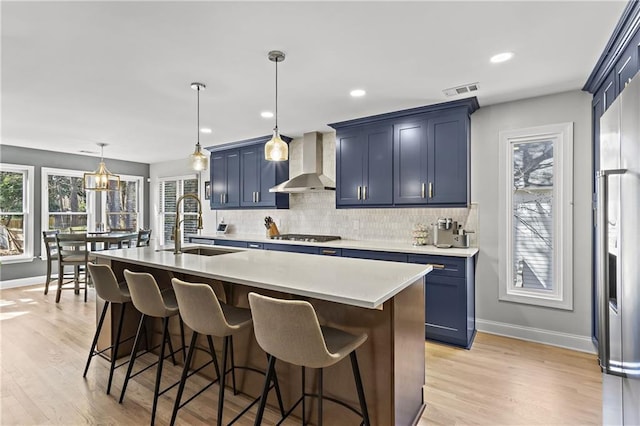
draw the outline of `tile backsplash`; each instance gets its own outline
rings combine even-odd
[[[344,239],[411,242],[412,231],[416,224],[430,225],[440,217],[450,217],[463,225],[466,230],[478,232],[478,205],[472,204],[470,208],[395,208],[335,209],[335,191],[319,192],[290,194],[290,210],[265,209],[261,210],[219,210],[215,212],[215,222],[219,222],[224,218],[225,223],[230,224],[228,233],[265,236],[264,216],[272,216],[281,233],[337,235]],[[335,133],[323,134],[323,164],[324,174],[335,180]],[[294,176],[300,173],[301,163],[301,139],[295,139],[290,145],[290,175]],[[470,246],[477,246],[477,233],[470,235]],[[432,237],[430,230],[429,237],[430,242]]]

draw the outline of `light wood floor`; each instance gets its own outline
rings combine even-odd
[[[126,367],[116,370],[111,397],[104,394],[108,370],[108,362],[94,357],[87,379],[81,377],[95,325],[95,304],[92,290],[87,304],[71,292],[63,292],[61,304],[54,304],[55,290],[44,297],[42,285],[1,291],[0,300],[0,425],[149,424],[154,375],[154,368],[130,381],[123,405],[117,402]],[[479,333],[471,351],[426,342],[425,347],[427,362],[427,406],[419,425],[485,424],[498,425],[601,424],[601,376],[594,356],[552,347]],[[179,411],[178,424],[213,424],[215,420],[217,387],[215,386]],[[160,398],[156,420],[158,424],[169,424],[175,391],[171,391]],[[227,393],[225,408],[225,420],[230,421],[233,415],[246,404],[245,398]],[[167,383],[178,378],[180,370],[169,363],[165,375]],[[275,412],[265,414],[265,424],[275,424],[279,418]],[[236,424],[252,424],[254,409]],[[206,382],[197,379],[189,385],[184,394]],[[299,424],[293,421],[285,424]]]

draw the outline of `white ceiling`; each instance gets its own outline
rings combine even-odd
[[[203,147],[270,134],[274,120],[261,118],[260,111],[274,110],[274,64],[267,59],[268,50],[284,50],[287,59],[279,65],[279,126],[282,134],[296,137],[307,131],[330,131],[327,123],[447,101],[442,89],[479,81],[477,96],[481,106],[522,98],[582,88],[625,7],[626,1],[518,2],[117,2],[1,2],[2,59],[2,144],[76,153],[82,150],[98,151],[97,142],[106,142],[105,157],[152,163],[187,157],[196,141],[196,92],[189,87],[194,80],[208,85],[201,95],[201,126],[213,128],[213,133],[199,135]],[[489,64],[489,56],[504,51],[515,51],[515,59],[503,64]],[[349,90],[362,87],[368,92],[364,98],[350,98]]]

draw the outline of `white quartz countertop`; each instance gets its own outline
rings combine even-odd
[[[325,256],[313,256],[305,254],[260,250],[223,248],[231,253],[208,256],[184,253],[176,256],[169,250],[158,250],[153,247],[98,251],[94,253],[97,257],[178,272],[266,289],[366,308],[378,308],[386,301],[431,271],[432,267],[424,264],[414,264]],[[183,246],[183,249],[199,246],[190,244]],[[216,247],[200,245],[210,251]]]
[[[404,253],[460,257],[474,257],[478,252],[479,248],[438,248],[432,245],[418,246],[413,246],[410,242],[384,241],[352,240],[344,239],[325,242],[311,242],[280,240],[270,239],[263,236],[239,234],[227,234],[221,235],[204,233],[202,234],[190,234],[187,236],[198,238],[235,240],[240,241],[248,241],[266,243],[327,247],[348,249],[380,251]]]

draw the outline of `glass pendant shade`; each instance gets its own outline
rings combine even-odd
[[[107,168],[105,164],[102,151],[105,144],[98,144],[101,148],[101,160],[97,170],[91,173],[84,173],[83,186],[85,190],[105,191],[109,190],[114,191],[119,191],[120,187],[120,177],[110,172]]]
[[[282,140],[280,136],[277,127],[273,132],[273,136],[270,141],[265,144],[265,159],[271,161],[284,161],[288,160],[288,144]]]
[[[195,151],[191,154],[189,158],[190,164],[191,169],[197,171],[202,171],[207,169],[208,163],[208,156],[202,152],[201,147],[198,142],[196,145]]]

